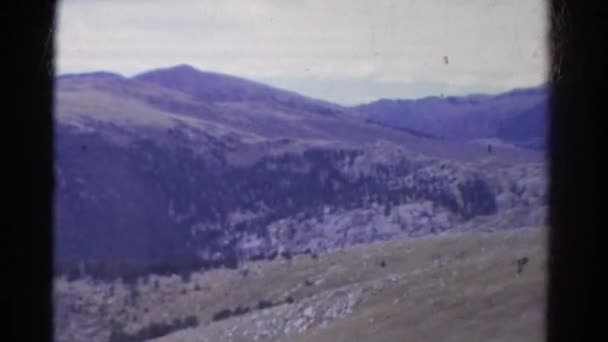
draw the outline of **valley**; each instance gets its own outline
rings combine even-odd
[[[544,229],[548,202],[545,154],[536,143],[544,133],[541,104],[545,96],[541,88],[518,90],[501,95],[416,101],[400,100],[347,107],[236,77],[179,65],[128,77],[106,72],[58,76],[55,95],[55,285],[56,337],[58,341],[216,341],[393,341],[404,335],[408,341],[446,340],[541,341],[544,274]],[[530,258],[524,272],[516,273],[515,260]]]

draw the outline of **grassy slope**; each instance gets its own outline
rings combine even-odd
[[[265,138],[281,138],[285,137],[311,141],[322,140],[345,143],[349,145],[374,142],[384,140],[406,146],[413,151],[436,157],[464,161],[476,161],[487,159],[502,163],[541,162],[543,157],[542,153],[523,149],[503,148],[495,145],[493,156],[488,156],[485,146],[421,138],[404,132],[366,123],[351,113],[336,115],[322,115],[305,106],[278,106],[272,102],[210,102],[198,99],[182,92],[131,79],[114,79],[87,77],[60,80],[56,97],[56,120],[60,123],[71,123],[86,127],[85,119],[97,120],[132,129],[143,126],[164,129],[174,127],[178,122],[218,137],[227,134],[234,134],[248,141],[259,141]]]
[[[197,313],[202,320],[201,326],[184,330],[159,338],[158,342],[198,341],[242,341],[263,340],[286,341],[542,341],[545,261],[544,254],[544,231],[536,228],[484,233],[457,233],[412,240],[400,240],[353,247],[324,255],[315,261],[308,256],[295,257],[290,264],[278,261],[257,263],[249,266],[254,270],[259,268],[259,276],[252,271],[246,278],[227,272],[203,275],[215,290],[207,290],[208,305],[196,306],[204,302],[190,300],[188,311]],[[237,305],[253,305],[260,299],[279,300],[290,294],[295,298],[294,304],[286,304],[209,324],[211,302],[220,303],[226,308],[233,308]],[[355,304],[341,318],[331,319],[307,318],[303,312],[310,307],[321,316],[321,306],[342,301],[349,293],[353,294]],[[521,276],[517,276],[513,260],[525,256],[531,257]],[[302,286],[305,279],[324,281],[318,285]],[[292,327],[305,326],[301,334]],[[386,260],[386,267],[379,267],[380,260]]]

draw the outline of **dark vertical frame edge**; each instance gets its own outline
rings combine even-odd
[[[3,221],[9,223],[7,228],[3,223],[3,231],[8,238],[2,240],[2,306],[9,309],[9,323],[0,340],[7,341],[53,341],[52,292],[53,253],[52,204],[53,178],[53,131],[52,126],[54,62],[54,26],[57,2],[53,0],[25,0],[8,4],[7,16],[3,17],[3,95],[3,129],[4,151],[2,165],[5,172],[2,194],[9,206],[3,209]]]
[[[550,187],[548,253],[548,278],[546,316],[546,340],[551,342],[560,341],[602,341],[599,322],[601,286],[599,274],[600,242],[604,241],[600,236],[601,229],[599,225],[602,199],[599,188],[602,153],[599,146],[599,114],[605,111],[606,56],[602,49],[606,43],[606,12],[589,2],[570,0],[548,0],[550,29],[548,35],[551,69],[548,77],[551,85],[548,147]]]

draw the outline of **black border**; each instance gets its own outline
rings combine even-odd
[[[603,288],[599,275],[600,243],[605,241],[601,235],[600,218],[602,198],[599,188],[601,158],[599,117],[606,109],[606,56],[602,50],[606,43],[606,12],[586,1],[566,0],[551,0],[551,33],[549,39],[552,51],[551,61],[553,65],[549,143],[550,206],[549,271],[547,326],[547,341],[601,341],[600,319],[601,315],[600,299]],[[37,1],[24,1],[8,10],[8,27],[3,30],[3,58],[9,58],[3,65],[4,96],[3,124],[6,152],[3,159],[5,189],[13,190],[3,194],[12,206],[6,210],[9,224],[9,237],[2,241],[2,252],[9,252],[3,258],[3,286],[10,285],[2,294],[2,307],[9,306],[11,315],[9,336],[3,335],[3,340],[52,341],[51,297],[52,233],[52,129],[51,122],[53,71],[47,67],[54,54],[52,34],[55,0]]]
[[[52,341],[52,319],[51,281],[52,269],[52,161],[52,121],[53,73],[51,61],[54,55],[53,28],[55,1],[38,1],[21,1],[16,4],[4,4],[2,12],[7,13],[2,22],[2,79],[3,87],[2,133],[3,143],[2,169],[8,173],[2,178],[4,184],[2,194],[9,207],[3,206],[2,221],[8,216],[8,239],[2,238],[2,308],[9,308],[10,321],[0,339],[6,341]],[[2,233],[7,233],[3,223]]]
[[[553,0],[549,2],[551,9],[551,25],[549,39],[551,51],[551,69],[552,92],[550,96],[549,165],[550,187],[548,289],[547,314],[547,341],[604,341],[605,329],[600,330],[601,294],[607,288],[601,289],[599,264],[601,255],[600,243],[605,242],[601,237],[600,216],[603,197],[599,190],[601,174],[599,170],[602,157],[607,155],[600,150],[600,117],[606,110],[607,55],[602,51],[606,44],[608,18],[606,11],[589,1],[563,0]]]

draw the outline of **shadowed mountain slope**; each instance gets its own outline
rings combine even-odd
[[[545,202],[543,157],[540,153],[524,149],[498,147],[489,155],[484,145],[436,140],[366,122],[349,109],[231,76],[202,72],[185,65],[146,73],[130,78],[106,72],[63,76],[57,79],[55,120],[56,180],[55,216],[57,263],[72,266],[80,261],[116,264],[121,261],[138,262],[143,270],[150,264],[170,261],[177,265],[203,260],[225,260],[255,258],[285,251],[326,250],[346,245],[402,236],[420,236],[455,228],[490,215],[498,228],[517,222],[522,225],[542,222]]]
[[[439,138],[454,141],[465,141],[486,138],[498,138],[508,143],[530,147],[540,148],[544,147],[544,139],[546,135],[547,98],[548,90],[546,85],[536,87],[519,89],[493,96],[487,95],[473,95],[461,97],[431,97],[415,100],[392,100],[384,99],[354,107],[364,118],[391,127],[408,129]]]

